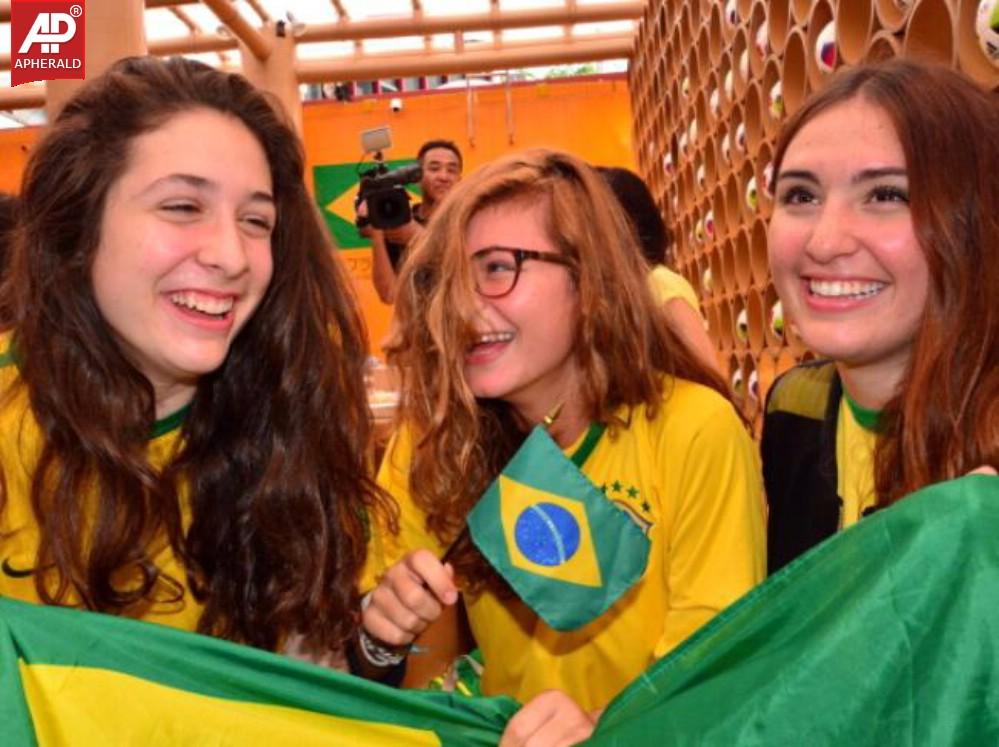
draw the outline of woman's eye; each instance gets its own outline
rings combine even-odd
[[[197,204],[189,202],[173,202],[162,205],[162,209],[168,212],[180,215],[192,215],[198,212],[200,208]]]
[[[493,274],[507,272],[513,272],[515,269],[511,263],[502,261],[492,261],[486,264],[486,268],[487,273]]]
[[[815,201],[815,196],[811,191],[801,186],[792,186],[783,191],[779,197],[780,204],[787,205],[799,205],[811,203]]]
[[[907,190],[899,187],[889,186],[880,186],[874,188],[869,195],[872,202],[892,202],[908,204],[909,200],[909,196]]]
[[[250,216],[243,219],[244,222],[254,231],[263,234],[270,234],[273,230],[274,225],[272,220],[268,218],[259,216]]]

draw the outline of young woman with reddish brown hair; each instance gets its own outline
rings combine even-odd
[[[999,180],[994,172],[999,160],[999,104],[997,98],[952,69],[906,60],[847,68],[788,121],[775,152],[776,200],[768,236],[771,268],[783,306],[805,344],[826,360],[795,368],[775,383],[768,398],[762,444],[769,508],[769,566],[773,572],[834,532],[926,485],[999,464]]]
[[[763,507],[755,449],[720,380],[670,329],[647,284],[647,269],[626,216],[599,173],[569,154],[539,149],[495,161],[460,183],[448,196],[403,265],[396,301],[396,329],[388,349],[403,374],[400,428],[389,445],[378,479],[400,505],[399,530],[374,532],[363,588],[371,591],[363,611],[361,636],[374,670],[402,656],[393,646],[407,646],[461,597],[484,662],[483,693],[512,695],[526,705],[510,723],[503,744],[560,744],[583,738],[593,727],[591,717],[647,667],[761,579],[763,572]],[[560,447],[650,539],[648,566],[639,583],[599,617],[573,631],[555,631],[514,595],[462,530],[471,509],[536,424],[558,406],[560,411],[548,430]],[[442,560],[452,542],[451,564]]]
[[[0,595],[141,618],[275,650],[293,641],[317,657],[338,652],[355,631],[355,579],[365,553],[364,511],[376,504],[378,492],[367,475],[368,423],[363,376],[367,345],[348,279],[336,262],[303,180],[302,145],[274,107],[244,79],[183,59],[132,58],[121,61],[71,99],[36,148],[23,177],[21,222],[4,291],[14,317],[3,338],[0,397],[0,556]]]

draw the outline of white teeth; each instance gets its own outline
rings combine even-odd
[[[493,332],[481,334],[476,338],[476,344],[486,344],[500,342],[508,342],[514,338],[514,334],[511,332]]]
[[[206,314],[218,316],[224,315],[232,309],[234,301],[233,297],[229,296],[221,298],[191,291],[184,291],[170,294],[169,300],[176,305]]]
[[[811,293],[818,296],[836,298],[853,298],[858,299],[867,298],[875,295],[886,287],[886,283],[871,281],[826,281],[809,279],[809,289]]]

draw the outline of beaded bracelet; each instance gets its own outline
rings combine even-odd
[[[410,647],[406,646],[401,649],[387,647],[370,636],[363,627],[359,626],[359,638],[360,650],[366,661],[377,668],[388,668],[398,666],[406,659]],[[370,605],[371,591],[361,599],[361,609],[364,610]]]

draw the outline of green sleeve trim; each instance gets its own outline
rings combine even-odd
[[[580,470],[599,442],[606,428],[604,424],[595,422],[591,424],[583,441],[575,452],[571,455],[570,459]]]
[[[12,349],[9,349],[0,353],[0,368],[1,368],[16,364],[14,353]]]
[[[880,432],[881,428],[881,419],[882,411],[863,407],[853,399],[844,388],[843,395],[857,423],[863,428],[868,431],[876,433]]]
[[[186,418],[192,405],[188,404],[175,412],[155,422],[150,435],[150,440],[154,440],[180,427]]]

